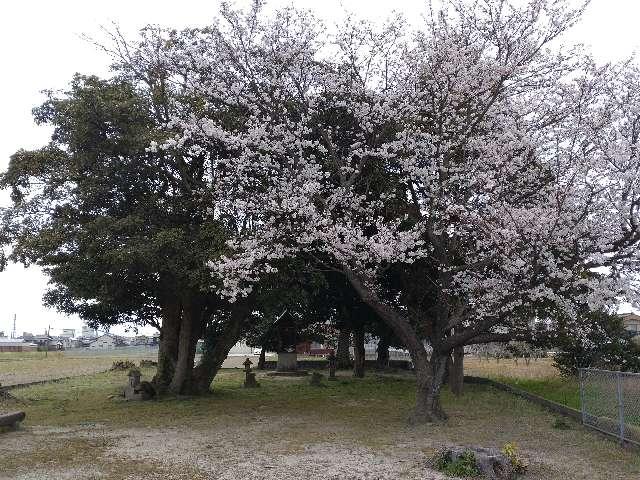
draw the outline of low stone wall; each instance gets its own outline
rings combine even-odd
[[[526,399],[551,411],[558,414],[569,417],[581,422],[582,418],[582,413],[578,410],[572,408],[549,400],[513,386],[492,380],[487,378],[471,376],[464,376],[464,383],[488,385],[498,389]]]
[[[297,364],[297,368],[301,370],[321,370],[328,369],[328,360],[324,359],[319,359],[317,360],[298,360]],[[404,360],[389,360],[389,368],[396,369],[407,370],[411,370],[411,362]],[[277,362],[276,360],[267,360],[265,363],[265,370],[276,370]],[[365,360],[365,369],[376,370],[376,360]]]

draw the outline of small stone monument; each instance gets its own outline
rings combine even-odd
[[[131,368],[128,374],[129,382],[124,391],[124,396],[126,400],[149,400],[155,396],[155,390],[149,382],[140,382],[141,374],[140,370],[136,368]]]
[[[256,379],[256,374],[251,371],[251,367],[252,363],[250,359],[246,358],[245,362],[243,362],[245,374],[245,378],[244,387],[247,388],[255,388],[260,386]]]
[[[328,380],[333,381],[337,380],[335,373],[336,371],[336,357],[335,355],[332,351],[328,357],[329,367],[329,375]]]
[[[124,395],[127,400],[142,400],[142,392],[139,391],[141,372],[136,368],[129,369],[128,376],[129,381],[124,390]]]
[[[317,372],[313,372],[311,376],[310,383],[311,386],[315,386],[318,387],[322,386],[322,380],[323,376],[321,373]]]

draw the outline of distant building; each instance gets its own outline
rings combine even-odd
[[[106,333],[96,338],[95,338],[89,343],[88,348],[94,350],[106,350],[115,348],[124,344],[123,340],[120,338],[108,333]]]
[[[80,336],[87,338],[93,338],[98,337],[98,334],[96,329],[91,328],[87,325],[86,324],[82,326],[82,330],[81,331],[82,335]]]
[[[83,336],[75,338],[73,343],[74,347],[79,348],[81,348],[88,347],[94,339],[93,337],[81,337]]]
[[[632,313],[626,313],[618,315],[622,318],[625,329],[630,332],[636,337],[640,335],[640,315]]]
[[[19,352],[36,351],[38,347],[36,344],[31,343],[27,343],[14,339],[9,339],[3,336],[0,340],[0,352]]]
[[[75,337],[75,329],[63,329],[61,335],[60,333],[60,337],[73,338]]]
[[[23,341],[28,341],[36,344],[42,347],[46,346],[50,346],[53,342],[53,338],[49,335],[45,334],[41,335],[33,335],[29,338],[23,337]]]

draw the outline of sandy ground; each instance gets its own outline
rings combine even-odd
[[[293,448],[273,437],[267,443],[256,441],[265,435],[283,428],[282,422],[290,423],[291,419],[264,421],[244,428],[218,428],[120,429],[104,429],[99,425],[76,428],[33,428],[3,436],[0,451],[6,454],[20,452],[27,454],[38,449],[46,449],[69,442],[83,441],[93,449],[95,456],[91,465],[80,464],[61,466],[53,462],[44,462],[39,466],[33,465],[26,471],[8,476],[0,475],[0,480],[73,479],[81,480],[98,479],[187,479],[235,480],[239,479],[280,480],[367,480],[406,479],[441,480],[445,477],[427,467],[426,457],[420,450],[412,452],[404,446],[389,449],[383,452],[360,446],[336,443],[313,443]],[[129,472],[131,464],[135,466],[134,472]]]
[[[133,428],[117,428],[94,424],[65,427],[30,427],[0,437],[0,459],[21,456],[31,459],[31,464],[13,471],[11,476],[0,474],[0,480],[82,480],[115,479],[123,480],[154,479],[232,480],[241,479],[270,480],[442,480],[448,478],[428,468],[428,460],[439,447],[450,442],[457,425],[451,425],[452,430],[433,429],[429,425],[421,427],[403,427],[383,444],[375,447],[367,446],[359,441],[347,440],[349,436],[338,424],[307,416],[299,417],[284,414],[273,416],[250,415],[244,423],[232,416],[182,426]],[[519,437],[529,431],[531,438],[523,443],[523,453],[530,463],[530,470],[521,480],[640,480],[640,470],[634,470],[637,474],[621,468],[612,471],[604,458],[589,458],[589,443],[604,441],[599,437],[581,430],[567,433],[554,431],[553,436],[563,436],[564,448],[549,451],[549,442],[562,444],[561,439],[541,436],[534,425],[509,424],[504,425]],[[308,440],[301,440],[300,433],[309,430]],[[476,440],[481,433],[474,431],[471,435]],[[472,421],[468,428],[478,427]],[[292,431],[298,432],[290,437],[287,433]],[[615,443],[607,446],[615,450]]]

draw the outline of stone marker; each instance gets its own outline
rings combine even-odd
[[[317,372],[313,372],[311,376],[310,383],[311,386],[322,386],[322,382],[323,376],[321,373]]]
[[[25,412],[19,411],[20,412],[0,413],[0,427],[8,427],[14,429],[18,427],[19,423],[24,420],[26,416]]]
[[[132,369],[128,372],[129,382],[124,391],[124,396],[126,400],[149,400],[155,396],[155,390],[151,383],[147,382],[140,382],[141,372],[137,369]]]
[[[510,459],[498,449],[477,447],[457,446],[452,446],[445,449],[439,454],[454,462],[470,452],[474,455],[477,467],[483,478],[490,480],[512,480],[516,478],[516,473]]]
[[[336,358],[335,353],[331,352],[328,358],[329,364],[329,375],[328,379],[332,381],[337,379],[336,378],[335,374],[336,370]]]
[[[245,362],[243,364],[245,368],[245,377],[244,388],[255,388],[260,386],[256,379],[256,374],[251,371],[251,367],[252,363],[250,359],[246,358]]]

